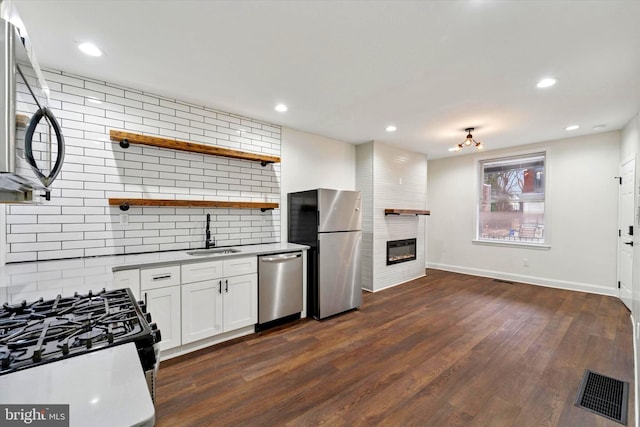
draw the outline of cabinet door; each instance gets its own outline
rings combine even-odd
[[[182,284],[182,343],[184,344],[192,342],[218,334],[222,332],[222,309],[223,291],[222,287],[223,279],[218,279],[186,284]]]
[[[113,272],[114,282],[114,289],[126,288],[130,288],[133,293],[136,300],[140,300],[140,277],[138,269],[134,269],[130,270],[122,270]]]
[[[148,290],[143,292],[143,298],[146,302],[147,306],[147,311],[152,315],[152,321],[156,323],[161,332],[162,339],[159,345],[160,350],[165,350],[179,346],[181,343],[181,303],[180,286],[172,286],[170,287]]]
[[[230,331],[257,323],[257,274],[249,274],[240,276],[231,277],[223,279],[223,294],[224,298],[223,311],[223,332]]]

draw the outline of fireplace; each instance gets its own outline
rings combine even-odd
[[[404,262],[411,261],[416,259],[416,238],[411,239],[405,239],[401,240],[387,241],[387,265],[391,265]]]

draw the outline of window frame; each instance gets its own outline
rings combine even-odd
[[[481,245],[524,248],[542,250],[551,250],[551,206],[550,187],[549,183],[551,178],[550,155],[550,149],[547,147],[539,147],[541,148],[514,151],[502,152],[494,154],[487,154],[476,158],[476,176],[474,193],[475,201],[475,206],[473,224],[473,234],[472,243]],[[544,242],[540,243],[512,241],[505,241],[481,238],[479,231],[480,211],[482,200],[482,185],[484,181],[483,164],[490,161],[497,161],[520,157],[530,156],[537,154],[544,154],[544,218],[543,222],[544,226]]]

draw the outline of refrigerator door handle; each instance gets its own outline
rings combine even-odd
[[[320,242],[318,239],[317,244],[317,252],[320,253]]]

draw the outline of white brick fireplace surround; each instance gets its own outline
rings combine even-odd
[[[356,189],[362,192],[363,211],[362,288],[371,291],[376,291],[397,285],[425,275],[425,227],[428,216],[385,216],[384,209],[409,209],[426,210],[427,160],[425,155],[411,152],[375,141],[356,146]],[[387,240],[417,239],[415,260],[387,266]]]
[[[114,129],[224,147],[242,151],[281,156],[281,127],[271,124],[102,82],[57,72],[44,71],[51,90],[51,108],[61,124],[66,143],[66,156],[62,172],[54,183],[51,200],[40,205],[6,205],[7,262],[98,256],[203,247],[206,214],[211,213],[211,233],[218,245],[232,245],[280,242],[280,209],[262,212],[258,209],[222,209],[151,207],[132,207],[124,213],[116,206],[108,206],[108,198],[142,198],[269,202],[280,203],[280,164],[272,164],[262,167],[261,163],[136,145],[124,149],[109,140],[109,130]]]

